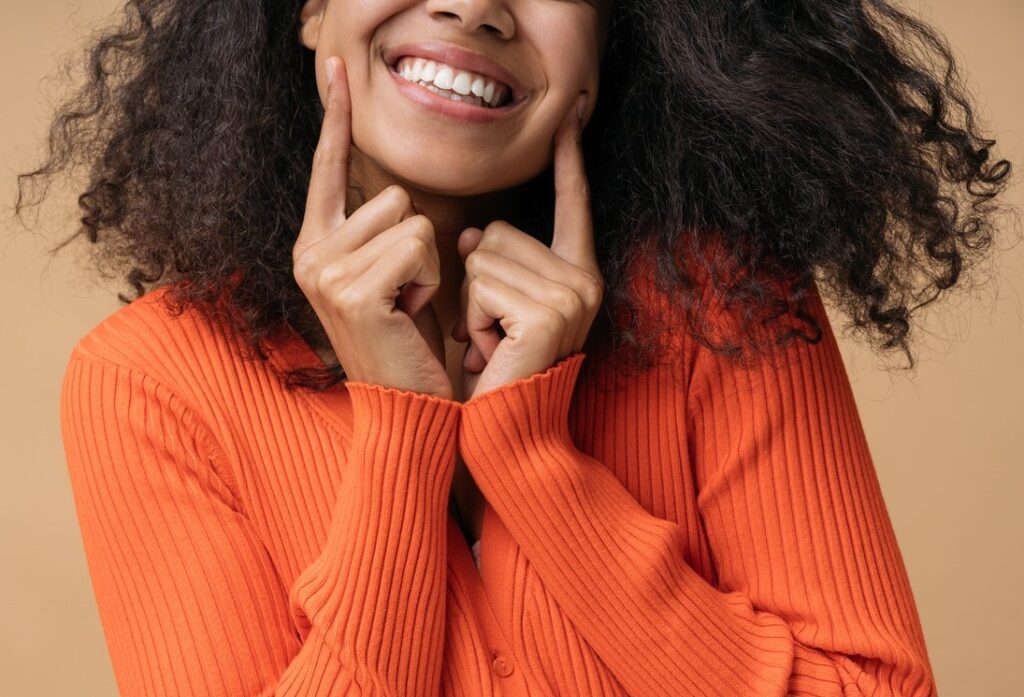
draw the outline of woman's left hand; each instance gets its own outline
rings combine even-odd
[[[582,121],[573,105],[556,134],[554,161],[555,209],[554,229],[551,248],[504,221],[494,221],[483,230],[468,227],[460,236],[457,247],[464,260],[466,274],[460,291],[461,315],[452,337],[470,343],[463,362],[463,390],[465,401],[508,383],[545,370],[563,358],[582,349],[603,298],[604,282],[596,257],[589,189],[581,143]],[[500,322],[502,337],[494,321]]]

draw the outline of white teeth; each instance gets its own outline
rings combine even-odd
[[[442,66],[439,70],[433,81],[436,86],[442,89],[451,89],[454,77],[454,71],[450,67]]]
[[[461,95],[468,95],[471,93],[472,77],[470,73],[464,72],[459,72],[456,76],[451,86],[451,89]]]
[[[480,75],[466,71],[460,70],[429,60],[407,56],[401,59],[396,67],[396,71],[406,80],[423,85],[435,92],[454,100],[495,107],[503,101],[508,90],[507,86]]]
[[[471,88],[472,94],[478,97],[483,97],[485,90],[485,81],[481,76],[476,76],[472,83]]]

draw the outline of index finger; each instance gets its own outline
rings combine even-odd
[[[345,221],[349,158],[351,141],[351,102],[346,68],[341,58],[333,55],[324,63],[328,81],[327,94],[324,100],[324,115],[319,140],[313,157],[311,175],[307,196],[303,228],[301,234],[303,245],[312,244],[327,236]]]
[[[558,256],[583,269],[593,272],[598,270],[595,248],[589,183],[587,178],[582,147],[582,120],[577,111],[585,97],[581,96],[567,115],[556,136],[554,170],[555,202],[554,232],[550,249]]]

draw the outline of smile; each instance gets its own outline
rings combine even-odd
[[[471,123],[490,123],[504,118],[515,112],[528,101],[530,93],[511,72],[485,55],[466,50],[452,44],[430,41],[395,46],[382,53],[381,57],[399,92],[405,97],[430,111],[454,120]]]
[[[407,56],[400,59],[394,68],[402,77],[410,82],[419,84],[442,96],[457,102],[467,102],[480,107],[496,108],[506,103],[507,98],[511,96],[511,90],[507,85],[473,72],[458,69],[442,63],[412,56]]]

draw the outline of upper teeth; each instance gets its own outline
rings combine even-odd
[[[503,84],[478,74],[454,68],[445,64],[421,58],[408,56],[401,59],[396,66],[397,72],[406,80],[431,84],[442,90],[448,90],[464,97],[472,95],[481,99],[490,107],[495,107],[502,102],[509,88]]]

